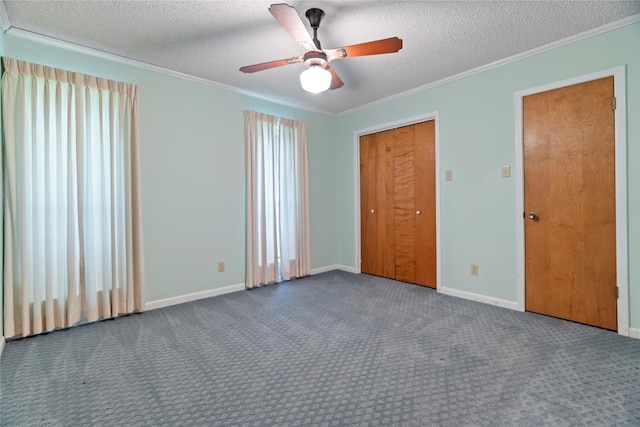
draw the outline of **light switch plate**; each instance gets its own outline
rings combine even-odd
[[[503,165],[502,168],[501,173],[502,177],[510,177],[511,175],[511,170],[510,165]]]
[[[445,173],[445,181],[452,181],[452,170],[446,170]]]

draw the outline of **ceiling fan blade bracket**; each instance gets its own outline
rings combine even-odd
[[[341,59],[347,57],[347,53],[345,49],[341,48],[336,48],[338,49],[332,49],[328,51],[327,50],[327,55],[328,61],[331,61],[335,59]]]
[[[284,60],[288,63],[286,64],[291,64],[298,63],[303,61],[303,58],[299,56],[300,57],[294,57],[286,59]]]
[[[310,43],[305,41],[300,41],[299,44],[302,49],[303,52],[313,51],[320,50],[315,46],[314,42]]]

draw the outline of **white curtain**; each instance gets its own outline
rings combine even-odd
[[[5,139],[3,168],[4,186],[4,333],[7,338],[35,334],[73,325],[82,321],[88,322],[144,310],[144,291],[139,176],[137,86],[94,77],[3,57],[5,69],[2,79],[2,116]]]
[[[246,285],[248,289],[265,284],[281,281],[310,274],[307,151],[306,123],[278,117],[252,111],[245,111],[247,198],[247,244]]]

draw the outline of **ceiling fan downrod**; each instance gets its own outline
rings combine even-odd
[[[317,37],[317,31],[319,27],[321,21],[325,14],[323,10],[316,8],[312,8],[307,10],[305,15],[308,19],[313,30],[313,41],[317,49],[321,50],[321,44]]]

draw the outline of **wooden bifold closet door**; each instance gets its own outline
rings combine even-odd
[[[429,121],[360,137],[361,266],[361,272],[436,288],[436,281],[435,148],[435,121]]]

